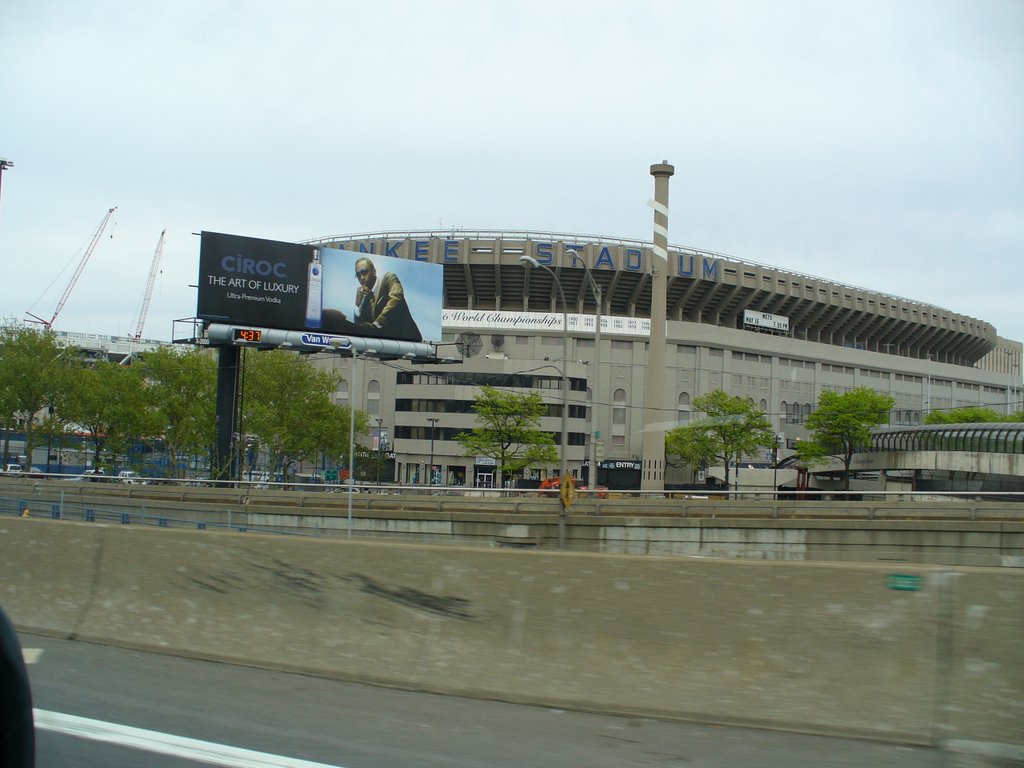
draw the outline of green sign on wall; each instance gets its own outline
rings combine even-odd
[[[889,574],[887,578],[887,587],[892,590],[901,591],[918,591],[923,584],[923,577],[913,574]]]

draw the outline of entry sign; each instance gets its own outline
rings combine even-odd
[[[892,590],[901,591],[918,591],[921,587],[923,583],[923,577],[913,574],[889,574],[887,580],[887,587]]]

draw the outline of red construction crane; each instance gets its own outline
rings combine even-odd
[[[153,257],[148,279],[137,319],[134,340],[140,340],[148,311],[156,276],[159,270],[159,266],[164,245],[166,228],[161,234],[155,251]]]
[[[43,324],[46,328],[50,329],[67,300],[71,292],[78,280],[85,266],[93,252],[112,214],[116,211],[116,207],[112,207],[107,212],[97,229],[91,237],[85,252],[67,286],[64,291],[52,316],[48,321],[29,312],[25,312],[37,322]]]

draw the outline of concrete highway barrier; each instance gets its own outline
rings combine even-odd
[[[582,709],[737,724],[955,747],[958,752],[1024,755],[1024,573],[1022,569],[736,560],[468,548],[148,528],[14,518],[0,520],[0,602],[21,630],[438,692]]]

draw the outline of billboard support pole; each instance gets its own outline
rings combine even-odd
[[[219,348],[218,361],[216,403],[216,448],[211,475],[216,480],[231,480],[232,445],[236,424],[238,383],[239,377],[240,348],[236,346],[223,346]]]

